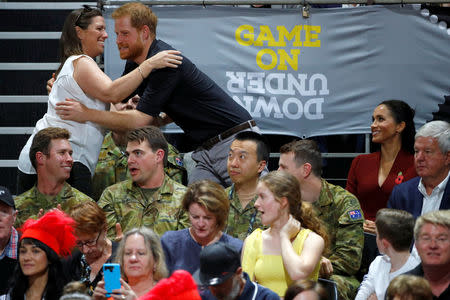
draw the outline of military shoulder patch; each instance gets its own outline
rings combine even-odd
[[[358,208],[357,210],[353,210],[348,212],[350,219],[354,220],[358,220],[362,219],[362,215],[360,210]]]
[[[184,163],[183,165],[183,160],[181,158],[177,157],[175,158],[175,162],[178,166],[183,167]]]

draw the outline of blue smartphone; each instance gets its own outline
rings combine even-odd
[[[120,265],[115,263],[105,263],[103,266],[103,273],[105,285],[105,289],[107,292],[106,297],[111,297],[111,294],[114,289],[119,289],[121,288],[120,277],[121,279]]]

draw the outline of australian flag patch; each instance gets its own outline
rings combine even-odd
[[[177,157],[175,159],[176,164],[181,167],[183,167],[183,160],[181,158]]]
[[[358,208],[357,210],[353,210],[348,212],[350,219],[355,220],[360,220],[362,217],[361,211]]]

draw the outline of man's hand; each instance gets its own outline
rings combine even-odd
[[[52,77],[47,81],[46,89],[48,94],[50,94],[51,91],[54,83],[55,81],[55,73],[52,73]]]
[[[38,220],[40,218],[46,213],[42,207],[41,210],[40,208],[37,216]],[[63,211],[61,207],[61,204],[57,204],[57,207],[49,210],[50,211],[57,209],[58,210]]]
[[[56,103],[56,109],[55,107],[56,112],[61,119],[75,121],[81,123],[85,123],[87,120],[87,113],[89,110],[85,105],[74,99],[66,98],[66,101]]]
[[[373,293],[366,299],[369,300],[378,300],[378,299],[375,293]]]
[[[375,227],[375,222],[370,220],[365,220],[364,225],[363,223],[363,228],[364,232],[373,233],[371,234],[376,234],[375,229],[376,225]]]
[[[333,273],[333,267],[330,260],[325,257],[322,256],[320,263],[320,269],[319,276],[325,278],[326,278],[330,277]]]
[[[122,241],[123,235],[122,229],[120,223],[116,223],[115,225],[116,233],[115,241],[118,242]]]

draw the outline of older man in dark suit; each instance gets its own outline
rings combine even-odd
[[[419,129],[415,137],[415,165],[417,173],[419,177],[414,178],[395,187],[392,192],[387,207],[405,210],[413,214],[415,218],[428,212],[437,210],[450,209],[450,182],[449,178],[450,170],[450,124],[445,121],[433,121],[426,124]]]

